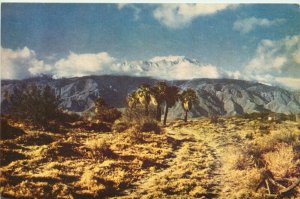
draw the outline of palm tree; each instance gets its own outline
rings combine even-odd
[[[155,84],[155,85],[152,89],[152,93],[157,102],[156,107],[156,120],[160,122],[161,120],[161,106],[165,100],[166,91],[167,87],[167,85],[165,81],[160,81]]]
[[[133,110],[131,109],[135,108],[139,101],[137,97],[137,93],[138,92],[134,91],[128,95],[127,98],[127,104],[130,110]]]
[[[149,106],[152,99],[151,98],[152,93],[151,92],[150,86],[147,84],[143,84],[137,89],[136,94],[139,102],[143,107],[144,105],[145,111],[145,115],[148,116],[149,114]]]
[[[138,98],[137,97],[137,93],[138,92],[134,91],[128,95],[126,101],[127,99],[127,103],[129,110],[129,116],[130,120],[131,120],[134,107],[135,109],[136,107],[139,102]]]
[[[176,86],[167,86],[165,96],[165,108],[164,119],[163,124],[166,125],[166,122],[169,108],[173,107],[175,105],[179,98],[179,93],[180,89]]]
[[[195,91],[193,89],[189,88],[185,90],[181,93],[180,98],[181,104],[185,112],[185,114],[184,121],[187,122],[187,117],[188,113],[192,108],[192,104],[196,102],[198,99],[198,98]]]

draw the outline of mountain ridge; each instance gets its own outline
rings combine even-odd
[[[230,79],[221,79],[196,78],[189,80],[180,80],[166,81],[170,84],[178,86],[182,89],[189,88],[195,89],[199,98],[199,102],[195,105],[193,110],[189,113],[191,117],[207,116],[212,114],[225,115],[234,115],[246,113],[271,111],[274,112],[290,114],[291,113],[300,113],[300,92],[293,91],[289,91],[279,87],[275,87],[259,83],[242,80]],[[146,83],[153,85],[160,80],[149,77],[142,77],[107,75],[93,75],[90,76],[54,79],[48,76],[36,77],[23,80],[1,80],[1,112],[5,112],[7,105],[4,98],[4,93],[12,93],[15,87],[21,88],[31,83],[35,83],[41,86],[50,85],[55,91],[62,99],[61,106],[70,111],[79,112],[89,111],[94,105],[94,100],[101,95],[109,105],[119,108],[126,107],[126,96],[141,84]],[[175,118],[180,117],[183,113],[179,102],[170,111],[170,117]]]

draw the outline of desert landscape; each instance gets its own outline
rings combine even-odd
[[[179,198],[299,198],[300,146],[300,127],[299,123],[290,119],[268,120],[268,114],[246,114],[239,116],[193,118],[186,122],[182,120],[171,121],[165,125],[160,125],[149,116],[134,115],[130,123],[126,115],[112,123],[95,122],[73,117],[73,121],[64,124],[51,122],[51,125],[60,125],[58,129],[46,130],[37,130],[30,125],[7,116],[1,119],[1,195],[5,198]]]
[[[74,3],[25,2],[1,0],[1,10],[0,121],[0,199],[20,198],[49,199],[59,198],[72,199],[114,198],[129,199],[199,198],[209,199],[300,199],[300,15],[299,2],[293,1],[272,3],[267,1],[249,3],[220,1],[195,3],[182,1],[141,3],[96,0]]]

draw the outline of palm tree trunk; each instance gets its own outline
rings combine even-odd
[[[159,104],[157,104],[156,115],[156,119],[159,123],[161,120],[161,105]]]
[[[131,122],[132,116],[132,108],[127,109],[129,110],[129,118]]]
[[[168,114],[168,110],[169,108],[167,104],[166,104],[165,108],[164,119],[163,124],[166,125],[167,116]]]
[[[187,119],[188,111],[185,111],[184,123],[185,122],[187,122]]]
[[[149,114],[149,107],[146,103],[145,108],[145,116],[148,116]]]

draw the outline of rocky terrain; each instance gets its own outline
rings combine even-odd
[[[195,79],[187,81],[170,81],[169,84],[174,84],[182,88],[192,88],[197,91],[199,101],[189,116],[196,117],[214,115],[234,115],[246,113],[271,111],[274,112],[287,114],[300,112],[300,103],[299,92],[292,92],[278,87],[274,87],[258,83],[240,80],[222,79]],[[14,92],[15,87],[22,88],[28,84],[35,83],[41,86],[49,85],[54,88],[56,92],[62,99],[61,106],[65,109],[76,112],[82,112],[90,110],[94,105],[94,100],[101,95],[109,105],[119,108],[126,107],[126,96],[144,82],[153,85],[157,80],[151,78],[145,77],[115,76],[89,76],[87,77],[53,79],[49,77],[39,77],[23,80],[1,80],[1,108],[4,113],[8,105],[5,99],[5,94]],[[173,118],[181,117],[183,113],[179,103],[170,112],[170,117]]]

